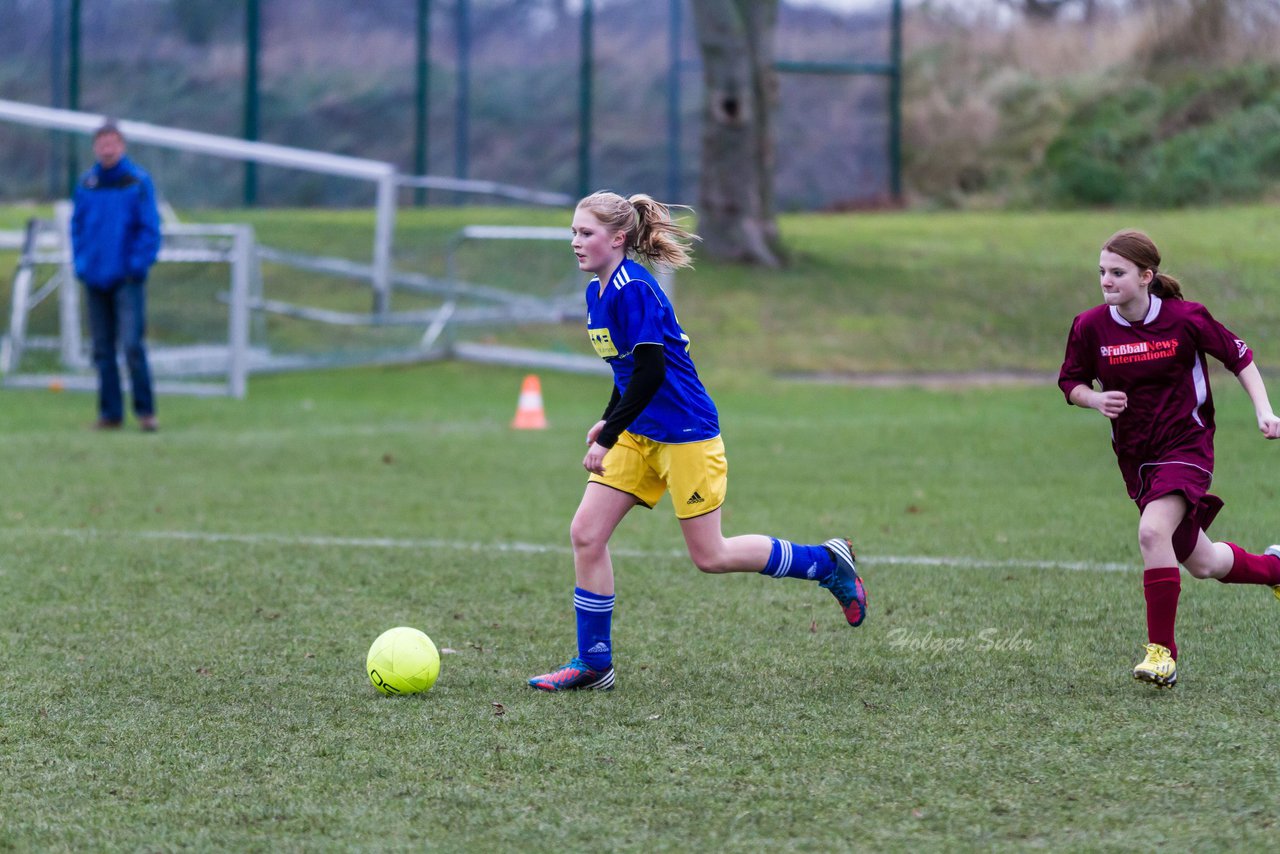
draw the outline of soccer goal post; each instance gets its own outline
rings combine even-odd
[[[157,392],[173,394],[246,396],[251,363],[251,304],[259,287],[254,230],[246,225],[163,223],[161,249],[147,286],[149,358]],[[8,329],[0,342],[0,372],[5,386],[84,390],[97,388],[83,329],[82,288],[74,276],[69,237],[70,204],[61,202],[55,209],[55,221],[31,220],[25,232],[20,257],[12,282]]]
[[[179,151],[372,182],[375,187],[375,217],[372,256],[373,311],[381,313],[389,309],[391,294],[392,248],[396,216],[399,179],[396,168],[390,163],[274,144],[120,119],[116,123],[127,140]],[[90,134],[107,119],[103,115],[48,107],[0,99],[0,120],[30,127]]]
[[[426,188],[505,198],[527,204],[569,207],[573,200],[566,195],[489,182],[398,174],[389,163],[122,120],[116,121],[128,140],[156,148],[150,169],[161,176],[169,164],[223,158],[363,182],[375,188],[372,258],[334,257],[287,247],[258,245],[248,231],[245,262],[230,232],[168,224],[160,260],[148,286],[148,342],[152,345],[153,373],[184,382],[189,392],[198,374],[224,376],[231,394],[244,395],[245,374],[454,358],[578,371],[608,370],[599,360],[582,355],[579,327],[567,333],[565,325],[585,315],[581,277],[565,251],[568,229],[476,225],[463,228],[448,245],[445,276],[431,269],[421,248],[400,254],[418,269],[397,269],[393,259],[397,190]],[[8,385],[32,384],[54,371],[71,372],[63,384],[89,382],[79,288],[75,286],[66,236],[69,205],[54,223],[39,225],[37,244],[18,267],[0,371]],[[0,100],[0,122],[89,135],[104,116]],[[362,244],[364,223],[327,245],[343,247]],[[221,310],[208,291],[219,281],[217,297],[231,301]],[[186,294],[185,302],[168,306],[166,298]],[[215,272],[201,269],[200,265],[226,265]],[[41,248],[40,241],[54,241],[55,249]]]

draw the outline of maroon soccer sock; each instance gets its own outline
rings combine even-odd
[[[1247,552],[1235,544],[1228,542],[1234,556],[1233,566],[1229,572],[1218,580],[1223,583],[1280,585],[1280,558],[1269,555],[1258,555]]]
[[[1174,566],[1145,569],[1143,579],[1149,642],[1164,646],[1169,649],[1172,657],[1177,660],[1177,648],[1174,638],[1174,631],[1178,601],[1180,593],[1180,574],[1178,568]]]

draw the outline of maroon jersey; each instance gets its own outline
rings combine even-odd
[[[1206,354],[1218,359],[1235,375],[1252,363],[1253,355],[1247,344],[1215,320],[1202,304],[1181,300],[1162,300],[1152,294],[1147,315],[1139,322],[1126,321],[1113,306],[1100,305],[1077,316],[1072,325],[1059,378],[1059,386],[1067,398],[1074,387],[1098,381],[1104,391],[1123,391],[1127,396],[1127,409],[1111,423],[1113,447],[1134,499],[1141,487],[1132,480],[1142,467],[1162,463],[1177,463],[1198,467],[1211,475],[1213,464],[1214,407],[1208,379]]]

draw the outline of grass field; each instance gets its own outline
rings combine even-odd
[[[722,388],[731,383],[745,388],[770,375],[837,373],[961,371],[1057,371],[1072,316],[1099,302],[1096,268],[1100,244],[1120,226],[1149,229],[1164,254],[1162,269],[1182,279],[1189,297],[1204,302],[1250,342],[1280,341],[1280,288],[1274,282],[1280,259],[1274,240],[1275,207],[1257,205],[1205,210],[939,214],[912,212],[854,215],[791,215],[780,222],[792,258],[788,268],[772,271],[717,264],[702,259],[678,277],[676,303],[693,342],[700,370]],[[258,211],[183,213],[188,220],[249,222],[264,245],[369,261],[373,224],[368,211]],[[466,224],[568,225],[567,211],[506,208],[403,209],[397,218],[396,268],[443,276],[449,240]],[[268,270],[267,297],[350,311],[368,311],[369,294],[352,283],[274,267]],[[468,270],[486,282],[527,286],[526,269],[543,251],[505,243],[467,254]],[[478,334],[508,342],[583,352],[578,324],[528,331],[480,330]],[[34,208],[0,208],[0,228],[17,229],[28,216],[48,213]],[[0,252],[0,293],[7,297],[8,273],[16,257]],[[412,295],[396,294],[395,308],[422,308]],[[173,287],[186,287],[183,270],[156,272],[156,277],[173,276]],[[1280,359],[1259,345],[1261,364],[1280,366]],[[167,282],[158,280],[150,290],[153,303],[161,299]],[[278,334],[286,339],[296,332],[277,317]],[[321,328],[329,343],[349,329]]]
[[[1071,315],[1096,301],[1096,243],[1120,225],[1148,225],[1193,293],[1254,344],[1275,398],[1280,308],[1269,208],[1131,217],[1112,214],[794,217],[784,223],[796,256],[788,271],[750,273],[706,263],[681,278],[678,305],[720,409],[732,471],[726,533],[768,533],[804,542],[851,534],[872,601],[867,624],[849,630],[829,594],[803,581],[700,575],[688,561],[668,502],[627,519],[615,540],[617,691],[553,697],[528,690],[525,678],[567,660],[574,646],[568,523],[582,491],[582,435],[607,401],[607,379],[541,374],[549,431],[510,430],[522,372],[452,363],[253,378],[246,401],[163,397],[159,435],[93,433],[90,395],[0,390],[0,851],[341,850],[527,851],[1264,850],[1277,835],[1274,796],[1280,698],[1273,644],[1280,606],[1267,591],[1185,579],[1179,615],[1180,685],[1161,693],[1130,679],[1145,635],[1135,524],[1098,414],[1065,406],[1053,384],[939,390],[786,383],[773,375],[831,371],[1054,370]],[[1247,399],[1232,379],[1218,374],[1218,492],[1228,503],[1213,533],[1257,550],[1276,540],[1276,444],[1259,439]],[[376,694],[362,670],[367,646],[386,627],[419,626],[446,650],[439,682],[426,696],[392,699]],[[306,250],[351,239],[346,214],[253,213],[264,241]],[[519,212],[407,212],[401,223],[411,245],[437,248],[460,223],[520,216]],[[0,209],[0,227],[14,227],[26,212]]]
[[[699,575],[684,556],[668,503],[628,519],[616,542],[618,691],[553,697],[528,690],[523,679],[569,657],[573,640],[567,523],[581,491],[581,435],[606,398],[601,379],[543,376],[549,431],[509,430],[520,374],[509,370],[441,364],[255,379],[248,401],[165,399],[161,434],[92,434],[89,396],[8,390],[0,400],[0,463],[8,488],[0,525],[0,850],[50,850],[944,850],[1264,848],[1275,835],[1273,758],[1280,750],[1272,639],[1280,610],[1268,591],[1186,581],[1181,613],[1182,682],[1161,694],[1128,677],[1145,635],[1132,522],[1098,416],[1064,406],[1053,388],[940,392],[773,384],[719,395],[733,473],[726,527],[812,541],[848,531],[856,538],[872,610],[862,629],[847,629],[831,596],[806,582]],[[1220,534],[1260,547],[1275,537],[1274,447],[1257,438],[1244,394],[1220,382]],[[438,685],[427,695],[391,700],[375,693],[362,671],[365,648],[381,630],[400,623],[421,627],[447,650]]]

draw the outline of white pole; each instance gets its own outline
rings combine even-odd
[[[115,122],[129,143],[153,144],[167,148],[327,174],[341,175],[364,180],[380,181],[389,176],[393,179],[397,171],[390,163],[199,132],[122,119]],[[105,115],[52,108],[0,99],[0,119],[30,126],[90,134],[104,122]]]
[[[247,372],[249,340],[249,306],[250,266],[253,257],[254,233],[250,226],[236,227],[233,240],[231,293],[230,298],[228,339],[229,347],[228,370],[228,394],[242,400],[247,394]]]
[[[80,313],[80,286],[75,274],[72,252],[70,225],[73,205],[65,200],[55,204],[55,215],[62,257],[61,272],[59,287],[59,327],[62,363],[65,368],[74,370],[88,367],[88,361],[83,352]]]
[[[33,271],[30,266],[21,268],[15,278],[13,286],[9,333],[0,342],[0,374],[6,374],[14,371],[20,358],[25,343],[28,307]]]
[[[394,175],[387,175],[377,180],[376,216],[373,255],[374,314],[386,314],[391,308],[392,256],[397,200],[397,183]]]

